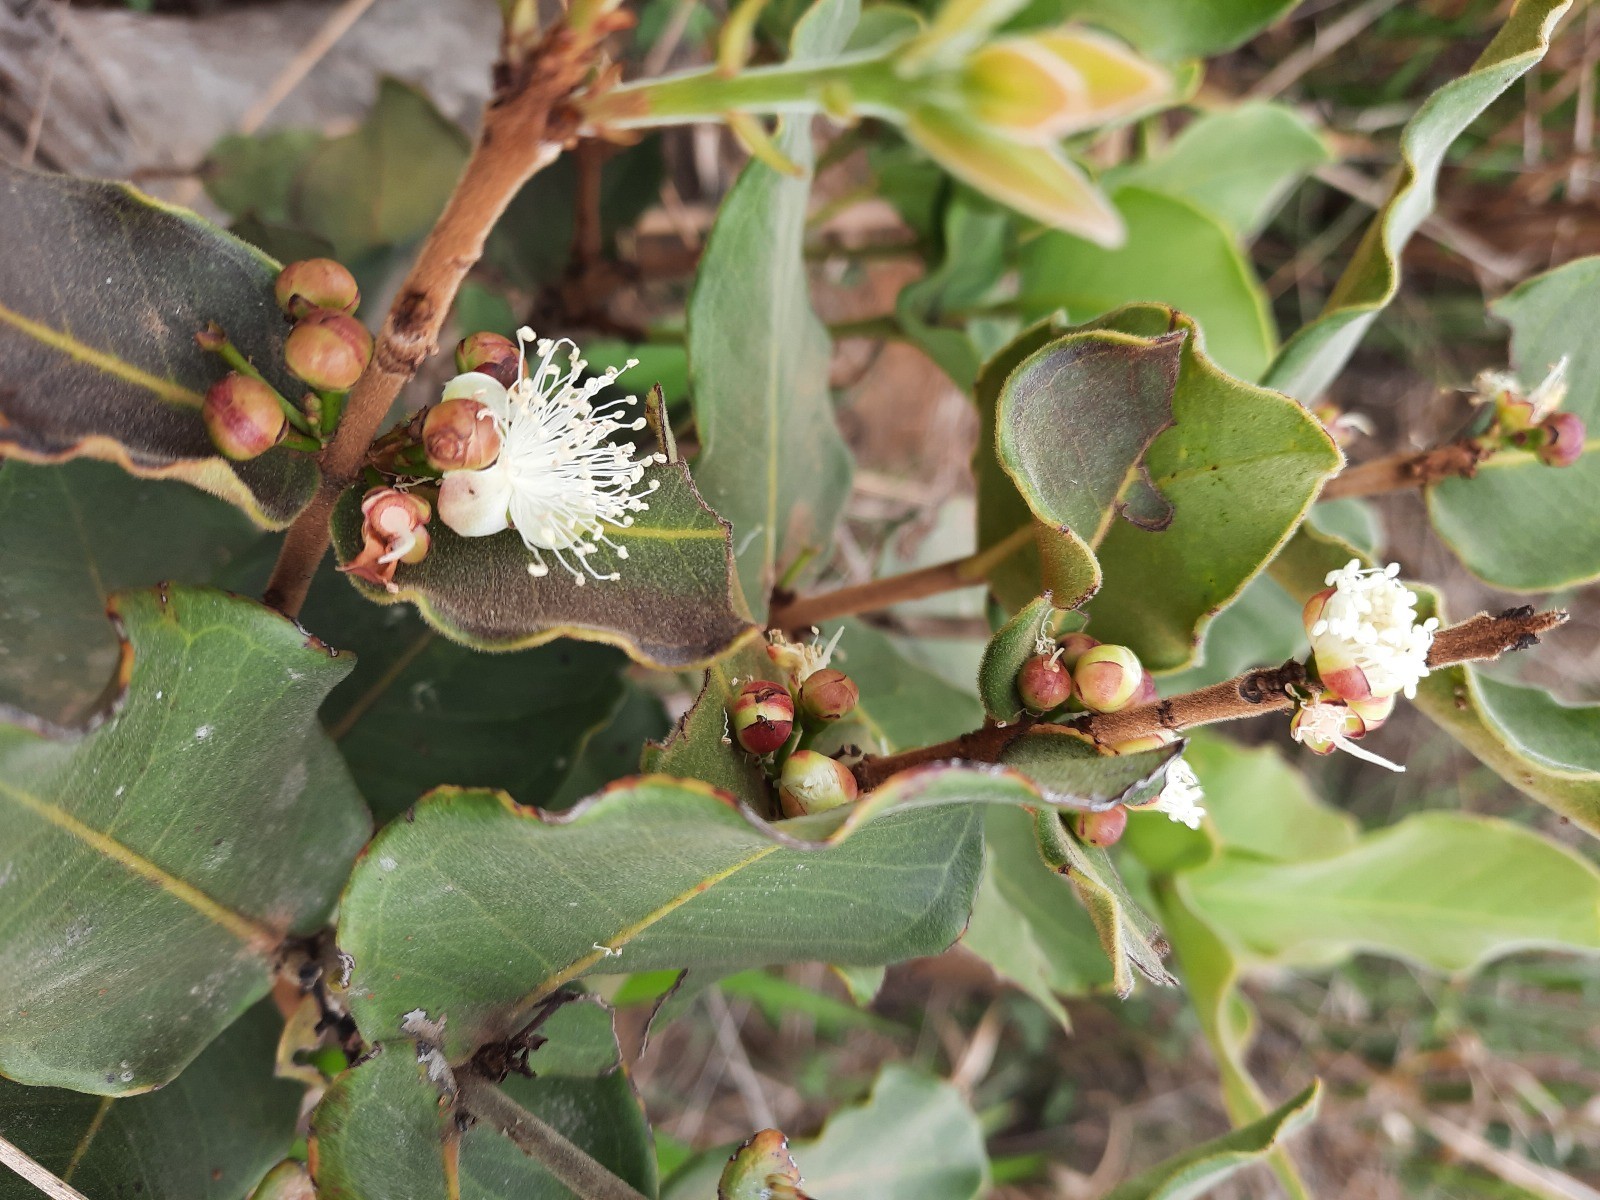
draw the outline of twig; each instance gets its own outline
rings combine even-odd
[[[5,1138],[0,1135],[0,1162],[52,1200],[88,1200],[85,1196],[49,1171]]]
[[[1041,723],[1026,719],[1009,726],[990,725],[946,742],[885,756],[868,756],[853,769],[863,791],[870,790],[901,771],[929,763],[954,760],[987,763],[1000,762],[1008,746],[1031,730],[1082,735],[1105,748],[1148,737],[1288,709],[1294,704],[1292,692],[1317,692],[1301,663],[1291,661],[1279,667],[1252,670],[1230,680],[1175,697],[1106,714],[1089,714],[1061,724]],[[1483,613],[1436,633],[1427,662],[1431,669],[1494,658],[1537,644],[1539,635],[1565,622],[1567,613],[1559,610],[1539,612],[1527,606],[1492,616]]]
[[[239,119],[236,130],[240,135],[250,135],[257,131],[270,113],[308,76],[311,71],[372,5],[375,0],[346,0],[328,17],[312,38],[292,57],[265,91]]]
[[[489,232],[523,184],[558,155],[561,145],[576,133],[578,121],[565,102],[587,77],[598,42],[613,26],[603,19],[580,33],[560,25],[545,36],[486,110],[479,136],[457,186],[394,300],[376,342],[372,360],[350,394],[347,408],[333,441],[320,458],[322,481],[312,501],[290,526],[264,595],[264,602],[292,617],[299,613],[311,580],[329,544],[329,519],[340,495],[358,478],[371,443],[401,389],[436,348],[436,340],[463,280],[481,256]]]
[[[1289,87],[1307,72],[1340,49],[1397,4],[1399,0],[1368,0],[1349,11],[1325,28],[1316,30],[1311,41],[1287,56],[1272,70],[1251,88],[1247,96],[1252,99],[1270,99]]]
[[[557,1180],[582,1200],[646,1200],[643,1196],[551,1126],[513,1101],[494,1085],[471,1073],[461,1073],[458,1077],[460,1103],[470,1115],[486,1122],[511,1139],[521,1150],[543,1166]]]
[[[62,0],[55,17],[55,35],[39,87],[39,94],[28,127],[20,158],[20,166],[32,167],[43,133],[46,115],[65,38],[64,22],[72,0]]]
[[[1469,439],[1426,450],[1387,456],[1347,468],[1326,483],[1318,498],[1322,500],[1370,496],[1388,492],[1425,487],[1451,477],[1472,478],[1481,462],[1494,451]]]

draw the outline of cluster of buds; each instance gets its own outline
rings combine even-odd
[[[1072,632],[1053,639],[1043,629],[1035,643],[1035,652],[1020,669],[1016,685],[1025,709],[1036,718],[1056,713],[1081,712],[1110,713],[1133,705],[1153,702],[1157,697],[1154,680],[1131,649],[1121,645],[1102,643],[1085,633]]]
[[[359,290],[349,271],[335,261],[319,258],[292,263],[285,267],[276,280],[275,293],[280,308],[295,322],[285,343],[285,362],[292,373],[315,390],[343,393],[355,385],[371,357],[373,342],[368,330],[352,315],[359,302]]]
[[[1563,358],[1551,370],[1544,380],[1531,390],[1526,390],[1514,375],[1504,372],[1483,372],[1476,380],[1477,403],[1492,407],[1493,417],[1490,433],[1504,443],[1533,452],[1545,464],[1558,467],[1570,466],[1582,456],[1586,439],[1586,424],[1578,414],[1560,410],[1567,393],[1566,375],[1567,359]]]
[[[826,645],[793,643],[775,634],[768,647],[769,656],[784,682],[756,679],[745,684],[727,707],[729,727],[734,738],[746,752],[759,757],[775,775],[783,814],[791,817],[822,811],[855,801],[858,793],[857,783],[849,767],[808,747],[818,734],[854,711],[859,701],[859,688],[846,674],[828,665],[839,635]]]
[[[1429,674],[1427,659],[1438,623],[1433,617],[1419,623],[1416,618],[1416,595],[1398,581],[1398,563],[1383,569],[1363,569],[1357,560],[1326,576],[1327,587],[1308,600],[1303,615],[1312,653],[1312,666],[1324,695],[1298,704],[1290,727],[1293,738],[1317,754],[1330,754],[1337,748],[1397,771],[1404,769],[1355,745],[1354,741],[1380,727],[1391,714],[1400,694],[1413,699],[1419,682]]]

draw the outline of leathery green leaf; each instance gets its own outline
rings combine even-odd
[[[1427,490],[1428,511],[1435,529],[1472,572],[1497,587],[1518,591],[1545,591],[1586,583],[1600,576],[1600,352],[1592,333],[1592,317],[1600,295],[1600,256],[1575,261],[1527,282],[1496,302],[1492,312],[1512,326],[1512,363],[1527,388],[1533,388],[1560,359],[1568,359],[1568,393],[1561,407],[1583,418],[1590,432],[1585,454],[1571,467],[1548,467],[1527,451],[1508,448],[1483,462],[1472,479],[1446,479]]]
[[[1021,668],[1036,652],[1040,637],[1053,641],[1053,637],[1082,627],[1082,617],[1079,613],[1056,608],[1049,597],[1042,597],[1025,606],[987,642],[980,665],[978,683],[979,694],[988,715],[997,721],[1010,722],[1019,719],[1024,709],[1015,682]]]
[[[1434,205],[1437,179],[1450,145],[1495,99],[1545,55],[1556,20],[1568,9],[1571,0],[1517,0],[1503,27],[1467,73],[1436,91],[1414,114],[1401,135],[1402,170],[1389,199],[1379,211],[1319,317],[1287,341],[1262,380],[1264,384],[1307,402],[1321,394],[1338,374],[1379,313],[1398,292],[1401,253]]]
[[[803,242],[814,154],[809,120],[796,116],[774,139],[779,151],[802,170],[799,176],[784,175],[759,160],[750,162],[724,200],[702,256],[687,318],[692,400],[701,449],[694,466],[695,479],[713,508],[733,525],[743,592],[758,619],[765,614],[773,586],[791,561],[802,552],[827,550],[850,488],[853,461],[836,425],[828,379],[832,342],[810,306]],[[835,56],[848,39],[860,7],[854,0],[831,0],[812,9],[796,29],[791,62]]]
[[[117,696],[100,724],[83,732],[53,728],[12,710],[0,730],[0,844],[6,847],[6,884],[0,894],[0,1072],[19,1081],[111,1095],[133,1094],[170,1082],[219,1032],[268,991],[273,957],[285,935],[314,929],[326,916],[371,823],[342,763],[316,723],[317,707],[351,665],[284,617],[251,601],[206,589],[165,588],[113,596],[112,612],[128,638],[117,680]]]
[[[631,527],[607,527],[607,538],[628,551],[625,561],[605,546],[586,560],[601,574],[617,571],[618,580],[581,580],[558,567],[538,579],[529,574],[532,557],[515,529],[487,537],[462,538],[437,520],[429,524],[432,546],[423,562],[398,567],[395,592],[351,579],[356,589],[379,603],[412,602],[429,625],[454,640],[487,650],[526,649],[564,636],[616,645],[645,665],[672,669],[699,664],[719,656],[753,630],[737,591],[728,525],[701,500],[682,462],[647,467],[645,479],[661,484]],[[343,495],[332,518],[334,548],[341,563],[348,562],[361,547],[360,487]]]
[[[190,212],[160,203],[125,185],[43,174],[0,163],[0,226],[11,232],[0,274],[0,455],[46,463],[87,456],[111,461],[140,476],[179,478],[229,500],[264,527],[283,527],[310,500],[317,474],[309,457],[278,447],[249,462],[231,462],[218,455],[199,417],[205,391],[227,372],[219,357],[197,347],[193,336],[212,321],[219,323],[242,352],[287,396],[302,392],[281,364],[288,325],[275,306],[272,287],[278,264]]]

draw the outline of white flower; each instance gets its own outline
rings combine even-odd
[[[1205,796],[1196,773],[1181,756],[1169,765],[1162,790],[1155,803],[1149,807],[1164,814],[1172,821],[1183,824],[1192,829],[1198,829],[1206,811],[1199,803]]]
[[[1529,425],[1536,424],[1561,406],[1568,390],[1566,378],[1570,356],[1563,356],[1533,390],[1525,393],[1524,386],[1514,373],[1503,371],[1483,371],[1474,380],[1476,394],[1472,400],[1477,404],[1501,404],[1508,398],[1519,400],[1528,407],[1524,420]]]
[[[480,537],[514,527],[533,556],[528,572],[538,578],[547,574],[546,552],[581,585],[587,578],[615,580],[618,572],[599,573],[588,559],[604,545],[621,561],[628,551],[608,538],[606,529],[632,526],[634,513],[649,508],[643,497],[659,488],[658,480],[640,489],[647,463],[667,461],[662,454],[635,461],[630,447],[609,442],[618,430],[645,428],[643,416],[627,423],[616,416],[637,403],[637,397],[628,396],[595,406],[593,396],[613,383],[620,372],[615,367],[580,383],[587,365],[571,341],[542,339],[534,343],[535,362],[530,366],[526,347],[535,337],[527,328],[517,334],[525,353],[517,381],[508,389],[484,374],[459,375],[446,386],[445,398],[471,397],[490,410],[502,443],[496,462],[481,470],[446,472],[441,485],[438,509],[441,520],[462,537]]]
[[[1398,563],[1381,570],[1365,570],[1353,559],[1345,568],[1327,574],[1329,589],[1312,598],[1306,608],[1307,630],[1321,679],[1333,693],[1350,700],[1387,697],[1401,692],[1413,699],[1419,680],[1428,675],[1427,658],[1438,623],[1433,617],[1420,624],[1416,623],[1416,595],[1397,581]]]
[[[828,666],[844,631],[842,625],[827,643],[822,643],[820,632],[813,628],[814,639],[810,644],[790,641],[780,630],[769,631],[768,656],[779,668],[787,673],[796,688],[816,672]]]
[[[1358,758],[1396,772],[1404,772],[1405,768],[1359,746],[1352,738],[1352,732],[1359,733],[1364,727],[1362,719],[1345,705],[1318,701],[1299,706],[1291,724],[1291,737],[1317,754],[1328,754],[1337,748]]]

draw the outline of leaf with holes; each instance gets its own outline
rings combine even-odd
[[[278,447],[249,462],[229,462],[217,454],[199,414],[205,391],[227,371],[219,358],[197,347],[193,335],[214,320],[285,396],[303,392],[281,364],[288,325],[276,307],[272,287],[279,266],[259,252],[188,212],[161,204],[127,186],[31,172],[0,163],[0,226],[11,232],[0,272],[0,454],[43,463],[90,456],[115,462],[139,476],[180,478],[235,503],[263,527],[284,527],[309,500],[318,478],[313,463],[302,454]]]
[[[209,1041],[268,990],[274,954],[286,935],[314,930],[327,914],[371,823],[339,757],[316,724],[317,707],[350,668],[350,657],[331,651],[285,618],[251,601],[206,589],[172,588],[118,594],[111,606],[128,639],[118,677],[121,693],[101,724],[83,732],[51,728],[14,711],[0,728],[0,834],[6,883],[0,894],[0,1072],[18,1081],[113,1095],[130,1094],[168,1083]]]

